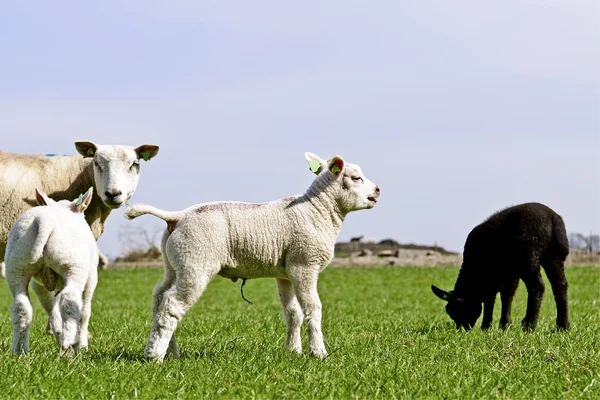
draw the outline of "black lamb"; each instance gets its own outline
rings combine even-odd
[[[446,311],[456,324],[457,329],[464,328],[468,330],[474,326],[481,313],[484,303],[484,312],[482,329],[487,329],[491,326],[495,299],[499,291],[501,295],[502,307],[500,326],[504,330],[511,322],[511,304],[520,279],[525,283],[528,293],[527,309],[522,325],[525,330],[533,331],[536,327],[545,286],[541,275],[540,264],[542,265],[551,284],[557,308],[557,329],[562,330],[569,330],[568,301],[568,283],[564,273],[564,262],[569,252],[569,247],[564,222],[558,214],[548,207],[539,203],[527,203],[508,208],[496,213],[472,230],[468,236],[464,247],[463,262],[453,291],[447,292],[432,285],[433,293],[447,302]]]

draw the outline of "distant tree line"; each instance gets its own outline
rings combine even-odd
[[[575,232],[571,232],[568,236],[569,244],[570,248],[586,250],[590,252],[600,250],[600,235],[591,233],[588,235],[584,235],[580,233]]]

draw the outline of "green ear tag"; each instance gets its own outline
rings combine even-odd
[[[341,171],[341,170],[337,164],[335,165],[333,165],[331,169],[331,172],[335,174],[336,173],[342,172]]]
[[[150,152],[148,151],[144,151],[146,152],[142,152],[141,155],[144,160],[144,161],[148,161],[150,157]]]
[[[76,202],[77,207],[78,206],[81,205],[83,201],[83,196],[81,193]]]
[[[93,148],[89,148],[87,151],[87,155],[91,157],[92,156],[94,156],[95,150]]]
[[[309,161],[309,167],[312,172],[316,174],[318,174],[318,172],[322,165],[321,162],[317,161]]]

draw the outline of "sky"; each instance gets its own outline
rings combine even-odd
[[[294,3],[277,1],[122,1],[84,2],[56,0],[32,3],[0,2],[0,149],[13,152],[75,154],[74,140],[90,140],[100,144],[158,144],[161,152],[141,168],[140,184],[132,200],[172,210],[207,201],[229,200],[263,202],[305,192],[313,179],[303,155],[307,150],[327,159],[337,154],[362,167],[364,174],[381,187],[380,201],[374,209],[348,214],[338,240],[360,235],[378,240],[392,238],[404,243],[435,244],[460,252],[469,231],[495,211],[521,202],[540,201],[562,214],[569,232],[600,233],[600,2],[594,1],[518,0],[494,1],[307,1]],[[131,226],[153,233],[164,227],[162,221],[148,217],[126,222],[122,208],[111,213],[99,247],[112,258],[125,250],[119,234]]]

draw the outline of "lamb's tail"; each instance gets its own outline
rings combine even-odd
[[[557,245],[559,254],[561,258],[565,259],[569,253],[569,243],[564,222],[562,218],[557,214],[553,216],[553,230],[554,240]]]
[[[158,209],[152,206],[141,204],[134,204],[136,205],[128,206],[125,213],[125,217],[128,219],[134,219],[142,215],[149,214],[153,215],[167,222],[177,223],[182,219],[184,215],[184,211],[166,211]]]
[[[44,250],[49,239],[54,230],[56,223],[53,218],[36,218],[32,221],[32,225],[27,230],[26,237],[26,241],[31,244],[30,260],[27,261],[30,263],[35,263],[42,259],[44,254]],[[33,224],[37,225],[34,229]]]

